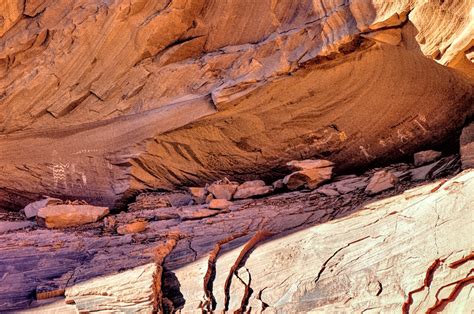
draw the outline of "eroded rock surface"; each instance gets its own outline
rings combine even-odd
[[[468,169],[454,177],[437,181],[407,190],[410,181],[402,180],[395,189],[384,192],[375,199],[366,195],[362,189],[340,196],[324,196],[317,191],[285,193],[256,200],[238,201],[230,211],[205,210],[202,206],[169,207],[127,212],[111,216],[118,226],[140,219],[149,221],[147,229],[137,234],[119,235],[102,222],[62,231],[31,227],[27,232],[17,231],[0,235],[0,271],[3,275],[0,290],[0,309],[5,310],[28,308],[32,311],[56,310],[65,313],[69,311],[147,311],[160,309],[170,313],[173,309],[193,313],[208,309],[216,311],[224,310],[279,311],[288,312],[317,310],[322,311],[338,310],[352,312],[372,308],[382,311],[395,311],[436,308],[452,312],[465,312],[473,308],[469,293],[470,271],[473,262],[471,233],[474,222],[469,218],[473,208],[474,171]],[[406,171],[403,166],[393,166],[393,172]]]
[[[471,169],[446,182],[442,181],[408,191],[401,195],[367,205],[358,213],[292,234],[282,235],[256,247],[244,262],[238,263],[243,247],[220,255],[215,265],[216,275],[212,285],[214,304],[210,307],[215,311],[292,312],[327,311],[354,312],[375,311],[412,313],[438,310],[447,313],[470,312],[474,307],[470,293],[473,280],[472,269],[474,258],[472,251],[472,230],[474,226],[472,215],[474,195],[468,192],[474,190],[474,173]],[[185,303],[183,310],[193,312],[203,303],[202,292],[196,290],[195,279],[203,277],[208,268],[206,258],[175,271]],[[233,282],[227,286],[228,274]],[[234,270],[230,267],[239,264]]]
[[[449,139],[473,113],[472,56],[472,5],[470,1],[341,1],[206,1],[202,0],[136,1],[59,0],[27,1],[5,0],[0,8],[0,206],[19,209],[44,195],[74,199],[84,199],[96,205],[120,207],[139,190],[168,189],[178,186],[200,186],[228,175],[233,180],[271,179],[289,160],[329,156],[341,170],[367,165],[375,161],[386,162],[415,153],[419,147],[438,144]]]

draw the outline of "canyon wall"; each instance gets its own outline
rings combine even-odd
[[[287,160],[314,157],[329,158],[336,163],[338,171],[400,159],[424,147],[448,142],[473,115],[473,1],[400,0],[391,2],[379,0],[264,1],[144,0],[57,0],[5,0],[0,5],[0,173],[0,207],[18,208],[43,194],[84,199],[96,204],[119,206],[139,190],[170,189],[178,186],[204,183],[226,175],[238,180],[259,177],[269,178],[282,171]]]

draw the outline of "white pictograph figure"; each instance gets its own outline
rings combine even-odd
[[[404,134],[399,130],[401,129],[397,129],[397,137],[399,138],[400,142],[404,143],[405,142],[409,140],[408,136],[406,135],[408,134]]]
[[[66,169],[68,169],[70,165],[69,163],[64,164],[60,162],[59,162],[50,167],[52,171],[53,175],[53,179],[55,188],[57,188],[59,183],[60,182],[64,182],[65,186],[66,184]]]
[[[69,163],[63,163],[61,158],[56,150],[52,150],[52,166],[47,168],[51,169],[53,178],[54,186],[56,189],[60,183],[67,187],[66,181],[67,177],[67,175],[66,170],[70,167]]]
[[[370,159],[375,158],[368,152],[369,148],[369,145],[366,149],[364,146],[359,146],[359,148],[364,156],[365,156],[367,160],[372,160]]]

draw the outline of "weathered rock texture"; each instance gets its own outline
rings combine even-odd
[[[472,294],[474,256],[472,250],[472,230],[474,226],[472,215],[474,195],[468,192],[474,190],[474,172],[471,170],[447,182],[439,182],[406,192],[402,195],[368,205],[361,211],[350,216],[307,229],[290,235],[282,235],[255,248],[242,263],[237,263],[242,248],[227,253],[218,258],[215,266],[216,272],[212,291],[216,304],[212,308],[217,311],[228,310],[277,312],[286,313],[301,313],[314,311],[347,313],[374,312],[431,313],[442,310],[446,313],[467,313],[474,308]],[[205,259],[175,271],[185,303],[183,312],[196,310],[203,300],[202,291],[196,291],[195,279],[204,276],[208,265]],[[231,286],[225,285],[229,275],[232,280]],[[233,273],[228,273],[231,265],[236,265]]]
[[[344,196],[325,197],[315,190],[307,193],[293,192],[246,202],[238,201],[230,211],[207,210],[197,206],[136,211],[112,216],[119,228],[134,219],[149,219],[148,228],[139,234],[121,236],[110,231],[103,225],[93,224],[84,229],[58,231],[38,228],[24,232],[0,234],[0,310],[12,310],[30,307],[31,312],[42,312],[48,309],[63,313],[78,311],[143,312],[160,309],[170,313],[173,308],[184,313],[197,313],[203,311],[242,310],[289,313],[315,311],[361,312],[365,310],[412,313],[434,309],[444,309],[446,313],[466,313],[474,308],[470,296],[472,285],[472,230],[474,226],[472,215],[474,200],[474,170],[467,170],[449,180],[445,179],[399,193],[407,187],[400,183],[398,190],[360,208],[360,204],[372,200],[360,189]]]
[[[327,0],[319,1],[189,0],[135,1],[59,0],[3,0],[0,5],[0,177],[0,206],[19,208],[42,194],[88,200],[97,205],[117,206],[138,190],[200,184],[229,175],[234,179],[255,179],[280,170],[288,160],[330,156],[340,169],[399,158],[415,152],[420,147],[444,142],[473,115],[472,1],[402,0]]]

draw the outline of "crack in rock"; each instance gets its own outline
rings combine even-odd
[[[320,269],[316,278],[313,283],[317,283],[319,280],[322,274],[326,268],[328,263],[341,251],[351,245],[364,240],[370,238],[370,236],[366,236],[366,237],[359,239],[349,243],[345,246],[340,248],[333,253],[323,264]]]
[[[201,305],[202,312],[211,312],[215,310],[217,304],[213,294],[213,282],[215,278],[216,274],[216,261],[222,246],[223,245],[246,235],[247,234],[244,232],[232,235],[217,242],[214,248],[211,252],[208,259],[208,267],[206,273],[204,277],[203,285],[205,296],[205,301]]]
[[[153,283],[154,281],[153,292],[154,292],[153,305],[154,310],[159,313],[164,313],[163,300],[163,291],[162,287],[163,279],[163,263],[165,259],[173,250],[176,246],[178,242],[183,236],[176,232],[168,235],[166,242],[159,245],[155,250],[154,255],[154,259],[156,267],[156,270],[153,276]]]
[[[258,243],[268,238],[273,235],[271,232],[265,231],[260,230],[246,243],[236,260],[232,266],[226,279],[224,287],[225,298],[224,303],[224,312],[228,311],[229,304],[230,300],[230,288],[232,280],[233,274],[234,276],[239,268],[243,267],[248,257]]]

